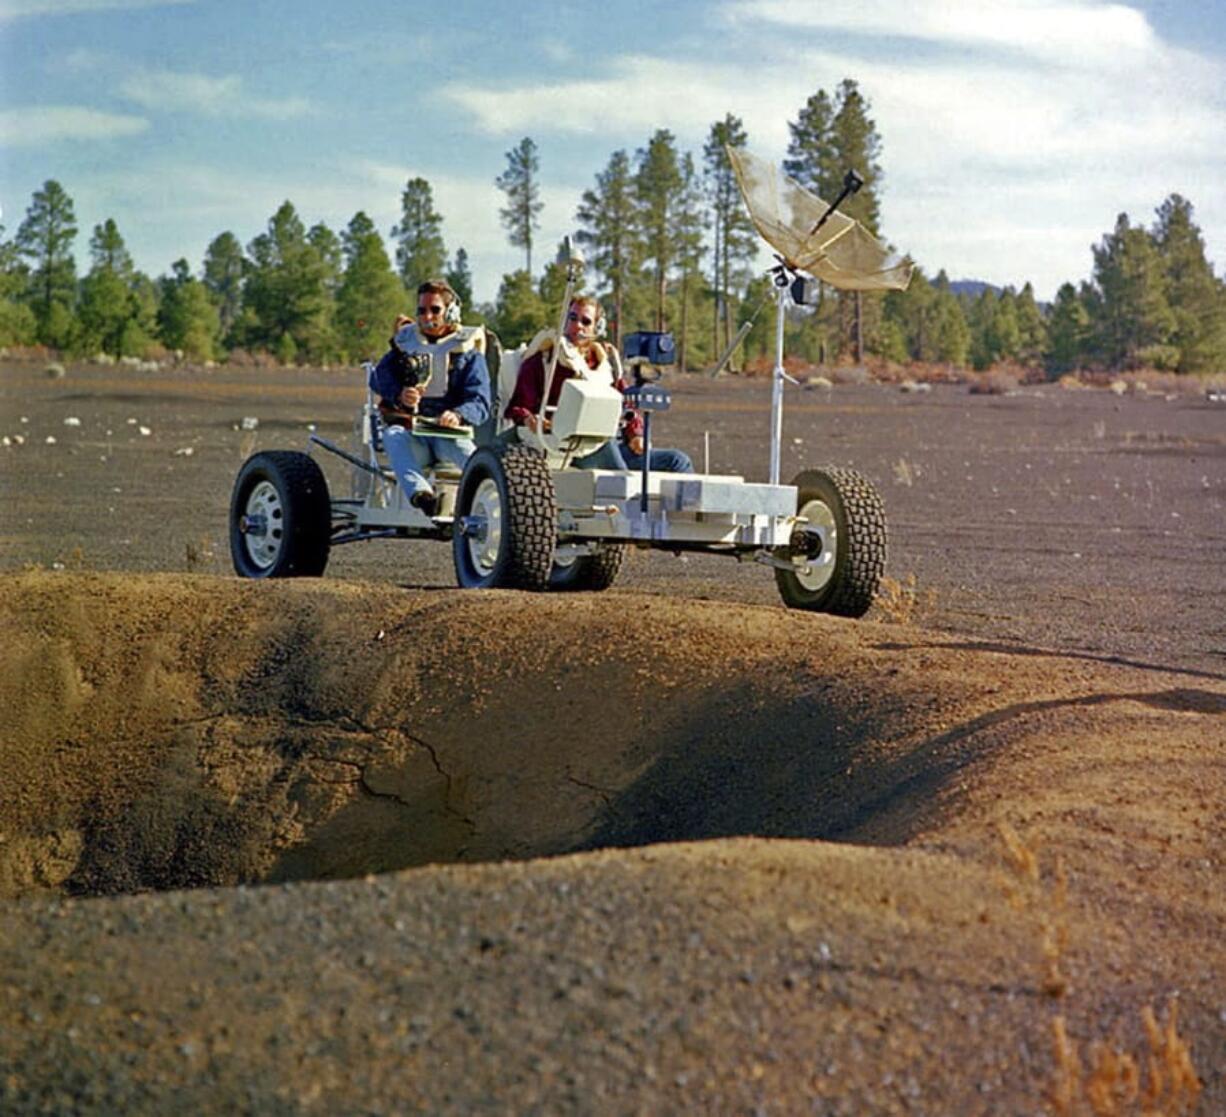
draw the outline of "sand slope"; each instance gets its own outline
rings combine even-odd
[[[1226,902],[1222,897],[1226,683],[1209,673],[1119,666],[1027,647],[965,642],[899,625],[845,622],[755,606],[618,595],[595,597],[401,590],[357,581],[255,584],[208,577],[31,573],[0,577],[0,689],[7,720],[0,771],[0,1013],[0,1111],[277,1112],[1039,1112],[1052,1077],[1051,1018],[1063,1014],[1074,1037],[1143,1048],[1140,1008],[1177,996],[1208,1113],[1226,1109]]]

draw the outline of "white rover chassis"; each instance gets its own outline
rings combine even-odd
[[[886,565],[886,527],[881,499],[869,480],[853,471],[836,467],[803,471],[789,484],[747,482],[741,476],[577,469],[568,464],[613,436],[624,402],[615,388],[573,378],[564,383],[549,435],[523,443],[480,445],[461,472],[440,470],[430,479],[440,500],[433,517],[412,506],[382,457],[377,409],[369,392],[360,416],[357,454],[312,434],[311,442],[352,463],[351,496],[332,499],[321,468],[308,454],[295,451],[261,452],[247,460],[236,479],[230,510],[231,555],[238,574],[253,578],[322,575],[332,546],[375,538],[425,538],[451,541],[457,581],[462,588],[606,589],[615,581],[627,547],[723,554],[772,566],[783,601],[790,607],[859,617],[870,607]],[[494,393],[498,415],[514,381],[518,353],[504,353]],[[778,418],[776,414],[772,472],[777,478]]]

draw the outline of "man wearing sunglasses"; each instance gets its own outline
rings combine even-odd
[[[606,377],[622,392],[627,388],[616,352],[598,339],[604,334],[604,316],[600,303],[592,296],[576,296],[568,309],[557,368],[551,387],[549,406],[555,406],[564,380],[572,376]],[[519,370],[515,388],[505,414],[517,426],[536,430],[549,350],[553,343],[553,331],[542,331],[531,344]],[[577,467],[639,470],[643,464],[644,426],[641,415],[632,410],[626,410],[618,440],[608,443],[593,454],[574,461]],[[650,453],[649,468],[653,471],[693,473],[692,461],[682,450],[654,447]],[[545,429],[549,430],[549,420],[545,418]]]
[[[398,319],[390,349],[374,369],[370,386],[378,395],[386,424],[384,444],[397,478],[414,506],[432,516],[438,511],[438,498],[424,475],[432,464],[443,463],[461,468],[476,448],[472,437],[449,434],[481,425],[490,415],[490,379],[484,354],[485,336],[482,327],[463,327],[460,323],[460,302],[454,290],[443,279],[430,279],[418,286],[417,320]],[[444,431],[435,436],[414,430],[414,416],[431,421]]]
[[[550,329],[542,330],[531,342],[520,365],[514,390],[505,410],[505,417],[516,425],[510,436],[516,438],[519,427],[536,431],[540,422],[539,413],[552,348],[557,344],[559,349],[557,363],[550,389],[547,411],[556,407],[564,381],[576,376],[613,384],[623,391],[626,385],[620,378],[620,369],[613,364],[617,354],[598,339],[602,333],[603,317],[599,303],[592,296],[576,296],[569,305],[561,339]],[[575,459],[573,464],[580,468],[627,469],[616,441],[609,441],[589,455]],[[543,421],[545,431],[549,430],[551,421],[547,414]]]

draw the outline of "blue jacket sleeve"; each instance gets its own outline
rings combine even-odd
[[[399,395],[403,385],[397,372],[398,360],[395,351],[389,350],[377,364],[370,379],[370,386],[381,398],[393,403]]]

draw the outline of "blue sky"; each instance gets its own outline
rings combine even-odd
[[[502,273],[522,264],[497,220],[505,152],[528,134],[540,147],[544,209],[535,264],[574,226],[575,203],[616,148],[641,149],[656,128],[669,128],[698,160],[710,124],[730,111],[743,119],[754,151],[774,161],[784,157],[788,122],[818,87],[831,91],[848,75],[860,82],[883,140],[885,237],[932,273],[1034,286],[1040,299],[1091,274],[1091,248],[1123,212],[1146,225],[1169,192],[1190,198],[1218,274],[1226,270],[1226,2],[1070,0],[873,0],[680,0],[667,6],[627,0],[598,3],[468,0],[432,4],[355,0],[0,0],[0,207],[10,237],[43,181],[57,178],[75,200],[82,265],[93,226],[113,216],[141,270],[160,275],[181,255],[197,270],[209,240],[228,229],[247,245],[286,198],[309,224],[322,220],[339,232],[359,208],[388,235],[406,178],[422,175],[432,183],[448,250],[468,250],[479,299],[492,299]]]

